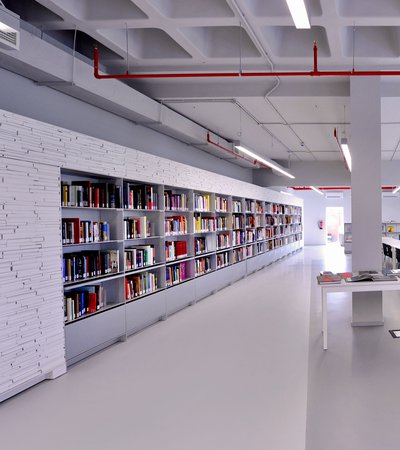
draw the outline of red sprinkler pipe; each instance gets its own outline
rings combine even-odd
[[[353,70],[337,71],[318,71],[318,51],[317,42],[314,40],[313,54],[314,52],[314,66],[312,71],[268,72],[211,72],[189,73],[127,73],[101,75],[99,72],[99,61],[98,48],[94,47],[94,76],[98,79],[155,79],[162,78],[166,79],[183,78],[209,78],[214,77],[218,78],[231,77],[285,77],[308,76],[314,77],[329,76],[341,76],[345,77],[350,76],[400,76],[400,71],[357,71]]]

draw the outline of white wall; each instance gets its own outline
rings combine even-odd
[[[382,197],[382,221],[385,222],[393,221],[396,222],[400,222],[400,196],[395,196],[391,197]]]
[[[351,191],[344,191],[343,199],[328,199],[313,191],[296,191],[296,196],[304,199],[304,212],[303,216],[304,226],[304,245],[326,245],[326,227],[322,230],[319,229],[318,224],[319,219],[325,221],[326,211],[326,207],[344,207],[344,223],[351,222]]]
[[[324,245],[326,242],[326,229],[319,231],[318,224],[319,219],[325,220],[326,212],[326,207],[344,207],[344,223],[351,223],[351,190],[343,191],[343,199],[328,199],[312,191],[296,191],[296,195],[304,200],[304,212],[303,216],[304,226],[304,245]],[[382,196],[382,221],[389,221],[400,222],[400,196],[387,197]]]

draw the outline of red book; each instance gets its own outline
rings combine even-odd
[[[175,248],[176,256],[177,258],[185,256],[187,256],[187,245],[186,241],[176,241],[175,244]]]
[[[67,221],[73,223],[73,242],[70,243],[74,244],[78,244],[84,241],[81,238],[81,230],[80,219],[78,218],[68,218]]]
[[[96,312],[97,308],[97,294],[95,293],[89,293],[88,296],[88,313],[91,313]]]
[[[125,299],[127,300],[131,299],[131,290],[130,281],[127,279],[125,279]]]
[[[98,187],[95,187],[94,189],[94,193],[93,198],[94,196],[93,205],[94,207],[98,208],[100,204],[100,191]]]

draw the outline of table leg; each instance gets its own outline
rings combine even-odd
[[[322,288],[322,314],[323,334],[323,350],[327,350],[327,294]]]
[[[396,249],[395,247],[391,247],[392,251],[392,267],[393,269],[397,269],[397,262],[396,253]]]

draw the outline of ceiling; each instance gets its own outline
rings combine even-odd
[[[107,73],[138,72],[191,72],[298,70],[312,70],[312,41],[318,40],[320,69],[344,70],[355,69],[400,69],[400,2],[396,0],[305,0],[312,24],[311,30],[298,30],[294,27],[285,0],[14,0],[3,0],[4,5],[46,35],[69,48],[73,47],[76,28],[76,51],[90,61],[94,44],[99,45],[101,69]],[[344,77],[318,79],[304,78],[210,78],[204,79],[145,79],[124,81],[128,85],[165,105],[230,142],[237,140],[263,156],[282,161],[340,161],[342,157],[333,135],[334,126],[338,128],[340,136],[351,136],[349,86],[349,79]],[[400,160],[400,78],[383,78],[382,117],[382,160]]]

